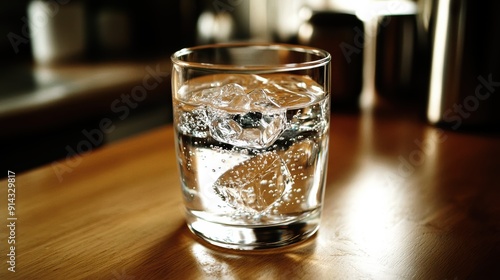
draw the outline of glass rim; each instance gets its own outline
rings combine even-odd
[[[309,69],[326,65],[331,59],[330,53],[322,49],[314,47],[302,45],[279,43],[255,43],[249,42],[247,43],[220,43],[195,46],[181,49],[173,53],[170,58],[174,66],[175,65],[195,69],[202,69],[207,71],[212,70],[216,71],[267,72],[274,72],[300,70]],[[180,59],[181,57],[201,50],[231,48],[249,48],[249,47],[258,49],[279,50],[284,50],[293,51],[299,53],[306,53],[318,56],[318,59],[314,59],[310,61],[291,63],[283,63],[264,65],[248,65],[222,64],[199,62],[185,61]]]

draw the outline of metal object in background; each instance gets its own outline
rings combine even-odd
[[[84,55],[86,42],[85,37],[85,11],[84,4],[80,1],[75,1],[62,5],[55,1],[48,1],[34,0],[29,2],[27,9],[30,34],[32,42],[32,48],[34,60],[36,63],[44,65],[59,63],[80,58]]]
[[[445,126],[454,130],[465,129],[500,130],[500,15],[500,2],[491,0],[482,1],[460,0],[438,0],[433,8],[429,18],[432,37],[432,59],[427,116],[429,123]]]
[[[298,39],[299,43],[324,49],[332,54],[331,73],[332,108],[337,109],[357,110],[359,106],[359,100],[363,84],[363,76],[364,24],[356,15],[347,13],[321,10],[322,11],[311,11],[311,16],[303,24],[299,30]]]
[[[408,15],[395,15],[385,16],[380,19],[377,38],[375,82],[377,93],[381,96],[393,100],[415,103],[418,107],[425,103],[428,80],[429,62],[430,60],[428,52],[428,41],[425,37],[425,32],[419,22],[416,14],[410,14]]]

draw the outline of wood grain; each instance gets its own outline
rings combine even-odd
[[[8,272],[6,261],[8,232],[5,226],[0,229],[1,255],[0,279],[465,279],[497,279],[500,275],[500,141],[497,136],[460,133],[453,131],[442,131],[413,119],[388,117],[364,113],[357,115],[333,114],[327,187],[321,228],[313,238],[296,246],[263,252],[239,252],[217,249],[195,238],[185,226],[175,157],[172,127],[167,126],[68,160],[63,160],[16,176],[16,273]],[[6,223],[7,180],[0,181],[0,220]],[[62,166],[67,172],[58,177]]]

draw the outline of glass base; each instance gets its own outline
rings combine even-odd
[[[249,225],[244,226],[223,224],[206,221],[187,212],[187,223],[190,230],[196,235],[208,242],[216,246],[230,249],[245,250],[272,249],[289,245],[305,240],[312,236],[319,229],[320,215],[320,211],[316,211],[304,217],[287,223],[261,226]]]

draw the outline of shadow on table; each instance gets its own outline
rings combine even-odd
[[[316,247],[315,236],[304,242],[284,248],[253,252],[226,250],[215,247],[194,236],[184,224],[177,229],[174,233],[149,249],[147,255],[142,262],[132,269],[127,269],[127,274],[142,279],[182,279],[209,278],[224,279],[228,278],[235,279],[260,277],[274,279],[278,277],[284,278],[306,274],[311,270],[315,270],[316,263],[311,258]]]

